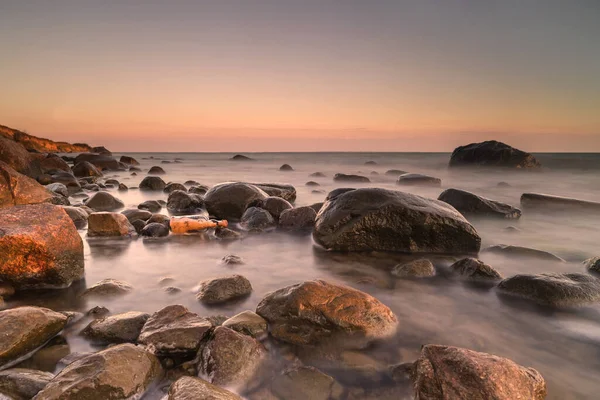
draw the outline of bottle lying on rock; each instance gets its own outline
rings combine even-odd
[[[205,230],[220,227],[224,227],[224,228],[228,226],[228,220],[216,220],[198,219],[187,217],[172,217],[170,220],[170,228],[173,234],[180,234],[191,233]]]

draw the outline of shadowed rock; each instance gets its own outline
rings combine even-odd
[[[586,269],[591,272],[596,273],[600,273],[600,257],[595,257],[585,260],[583,263]]]
[[[281,171],[293,171],[294,169],[288,164],[284,164],[278,169]]]
[[[461,276],[472,279],[495,280],[502,279],[501,274],[497,272],[494,268],[484,263],[480,260],[473,258],[465,258],[452,264],[450,268],[453,272]]]
[[[324,173],[320,172],[316,172],[311,174],[310,173],[309,177],[326,177],[326,175]]]
[[[457,147],[452,153],[449,164],[450,167],[471,166],[501,167],[518,168],[537,168],[541,166],[538,160],[532,155],[510,146],[504,143],[493,140]]]
[[[495,217],[509,219],[517,219],[521,217],[521,210],[510,205],[482,197],[466,191],[455,189],[447,189],[440,194],[438,200],[448,203],[464,215],[483,216]]]
[[[162,191],[166,188],[166,184],[159,176],[147,176],[140,182],[139,189],[143,191]]]
[[[281,399],[292,400],[302,400],[306,399],[317,400],[322,400],[341,399],[344,391],[343,387],[333,378],[313,367],[304,366],[294,367],[285,371],[273,379],[271,391]]]
[[[138,209],[142,210],[146,210],[151,212],[154,213],[159,212],[162,208],[162,207],[161,203],[156,200],[148,200],[138,205]]]
[[[175,183],[171,182],[167,184],[163,190],[163,192],[167,193],[171,193],[177,190],[184,191],[182,192],[187,192],[188,190],[185,185],[179,183]]]
[[[441,179],[434,177],[422,174],[411,173],[407,173],[400,176],[397,181],[398,185],[415,186],[441,186]]]
[[[519,246],[499,244],[490,246],[482,250],[482,253],[488,253],[501,255],[506,257],[519,258],[525,258],[542,260],[560,262],[566,262],[563,259],[551,253],[545,251]]]
[[[79,178],[86,177],[99,177],[103,176],[102,172],[94,165],[87,161],[81,161],[72,168],[72,172],[74,176]]]
[[[252,287],[248,279],[240,275],[233,275],[229,276],[205,280],[199,283],[198,288],[197,299],[206,304],[218,304],[249,295],[252,291]]]
[[[138,312],[126,312],[126,313],[109,316],[92,321],[82,332],[82,335],[94,342],[103,344],[118,343],[124,343],[126,342],[135,343],[143,327],[150,315],[146,313]]]
[[[202,379],[194,377],[185,376],[180,378],[172,384],[169,390],[167,400],[242,400],[242,398],[231,392],[210,383]]]
[[[406,263],[397,265],[393,268],[391,273],[395,276],[401,278],[418,278],[434,276],[435,274],[435,269],[433,265],[430,260],[424,259],[419,259]]]
[[[129,156],[122,155],[124,156],[121,156],[119,161],[122,163],[132,166],[136,166],[141,164],[134,158]]]
[[[140,235],[144,237],[150,237],[154,238],[165,237],[169,235],[169,227],[162,223],[156,222],[146,224],[140,232]]]
[[[90,215],[88,219],[88,237],[131,237],[137,235],[134,226],[129,221],[125,215],[119,213],[109,212],[97,212]]]
[[[255,206],[267,210],[277,221],[283,211],[293,208],[293,205],[286,200],[280,197],[270,196],[265,199],[258,202]]]
[[[393,169],[386,171],[384,175],[393,176],[399,177],[399,176],[407,173],[407,171],[400,170],[394,169]]]
[[[205,210],[203,210],[204,202],[200,195],[187,193],[187,191],[175,190],[169,194],[167,204],[167,208],[171,213],[178,214],[194,214],[199,211],[205,211],[206,217],[209,217]]]
[[[109,298],[121,296],[125,295],[131,292],[133,288],[130,284],[126,282],[113,279],[105,279],[98,282],[92,286],[87,289],[81,296],[91,298],[93,297],[98,298]]]
[[[255,207],[249,207],[243,214],[240,222],[240,226],[244,229],[250,231],[262,231],[274,227],[276,224],[276,222],[272,215],[266,210],[261,208]]]
[[[251,311],[247,310],[232,317],[223,322],[222,326],[226,327],[240,333],[260,339],[268,334],[267,325],[267,321],[257,314]]]
[[[130,222],[132,222],[136,220],[141,220],[145,221],[149,220],[152,216],[153,215],[150,211],[132,208],[133,209],[127,209],[121,212],[121,214],[125,215],[129,221]]]
[[[87,226],[88,214],[85,210],[80,207],[65,206],[63,209],[72,220],[77,229],[82,229]]]
[[[523,193],[520,200],[522,208],[530,210],[534,210],[567,211],[600,211],[600,202],[596,202],[565,197],[544,194],[532,193]]]
[[[260,183],[259,183],[250,183],[262,190],[270,196],[279,197],[291,203],[293,203],[296,199],[296,190],[294,186],[287,184]]]
[[[253,161],[255,160],[251,158],[244,155],[237,154],[239,155],[234,155],[234,156],[230,158],[230,160],[235,161]]]
[[[240,220],[245,211],[252,203],[266,199],[269,196],[263,190],[251,184],[238,182],[232,183],[224,183],[213,186],[206,194],[204,199],[206,207],[209,213],[219,219],[226,219],[236,221]]]
[[[279,227],[283,230],[300,232],[303,231],[310,231],[314,227],[317,214],[313,208],[308,206],[302,207],[289,209],[282,212],[279,219]]]
[[[162,175],[166,174],[165,170],[161,167],[157,166],[154,166],[150,168],[148,172],[148,175]]]
[[[334,176],[333,180],[337,182],[344,182],[365,183],[369,183],[370,181],[371,180],[367,177],[358,175],[354,175],[338,173]]]
[[[52,199],[52,193],[33,179],[17,172],[7,164],[0,161],[0,208],[7,207],[11,207],[17,205],[47,203]]]
[[[112,195],[110,193],[101,191],[101,192],[96,193],[85,202],[85,205],[96,211],[115,211],[124,208],[124,203],[120,199],[116,198]]]
[[[116,171],[119,170],[126,170],[125,165],[122,164],[110,155],[105,154],[82,153],[75,158],[74,164],[76,165],[81,162],[86,161],[92,164],[99,169],[103,171],[106,170]]]
[[[45,387],[54,376],[52,373],[30,369],[20,368],[13,368],[0,372],[0,397],[5,396],[11,400],[28,400],[32,398],[41,390]]]

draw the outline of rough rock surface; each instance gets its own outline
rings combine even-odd
[[[172,213],[179,214],[183,214],[190,215],[203,210],[204,201],[200,195],[195,194],[180,190],[175,190],[169,194],[167,205],[167,209]]]
[[[124,295],[129,293],[134,289],[130,284],[126,282],[113,279],[105,279],[98,282],[92,286],[87,289],[81,296],[88,297],[115,297]]]
[[[339,335],[345,340],[352,339],[359,347],[373,340],[390,337],[395,334],[398,322],[396,317],[389,308],[370,295],[352,288],[327,282],[322,280],[313,280],[280,289],[267,295],[257,306],[256,313],[268,321],[271,335],[278,339],[289,343],[302,345],[319,343],[326,339],[335,340]]]
[[[247,310],[232,317],[223,322],[222,326],[235,330],[237,332],[242,333],[259,339],[267,335],[267,321],[257,314],[251,311]]]
[[[367,177],[362,176],[358,175],[352,175],[346,174],[338,173],[334,176],[333,180],[337,182],[346,182],[365,183],[369,183],[370,181],[371,180]]]
[[[242,398],[237,395],[218,386],[212,384],[202,379],[188,376],[185,376],[180,378],[172,384],[169,390],[167,400],[242,400]]]
[[[0,398],[4,395],[10,400],[28,400],[35,396],[38,392],[44,388],[54,376],[52,373],[30,369],[18,368],[9,369],[0,372]]]
[[[89,216],[87,212],[83,208],[79,207],[68,206],[64,206],[63,209],[72,220],[77,229],[84,229],[87,225],[87,221]]]
[[[137,235],[135,229],[131,224],[125,215],[119,213],[109,212],[98,212],[90,215],[88,219],[88,236],[93,237],[129,237]]]
[[[391,273],[395,276],[401,278],[418,278],[434,276],[436,272],[434,266],[429,259],[419,259],[406,263],[397,265],[393,268]]]
[[[164,237],[168,236],[170,232],[169,227],[162,223],[156,222],[146,224],[142,230],[140,231],[140,235],[144,237],[151,237],[155,238]]]
[[[292,400],[303,400],[307,399],[316,400],[332,400],[341,399],[343,394],[343,388],[335,379],[313,367],[299,366],[285,371],[280,375],[275,378],[272,384],[272,391],[279,399]]]
[[[596,273],[600,273],[600,257],[595,257],[585,260],[583,263],[586,269],[591,272]]]
[[[105,170],[114,171],[121,170],[125,169],[125,166],[119,162],[109,154],[104,154],[82,153],[75,158],[74,164],[76,165],[83,161],[86,161],[92,164],[101,170]]]
[[[148,172],[148,175],[162,175],[166,174],[165,170],[161,167],[157,166],[154,166],[150,168]]]
[[[81,161],[72,168],[72,172],[74,176],[79,178],[86,177],[99,177],[103,176],[102,172],[94,165],[87,161]]]
[[[199,283],[198,288],[197,299],[206,304],[218,304],[249,295],[252,291],[252,287],[248,279],[240,275],[233,275],[205,280]]]
[[[126,217],[131,223],[136,220],[140,220],[147,221],[151,218],[153,214],[150,211],[133,208],[131,209],[127,209],[122,211],[121,214],[125,215]]]
[[[293,205],[286,200],[280,197],[273,196],[269,196],[269,197],[259,202],[256,206],[266,210],[277,220],[280,216],[283,211],[293,208]]]
[[[259,183],[250,183],[262,190],[270,196],[279,197],[291,203],[295,201],[297,193],[295,187],[291,185],[287,184],[260,183]]]
[[[480,279],[491,280],[502,279],[501,274],[494,269],[494,268],[478,259],[472,258],[465,258],[452,264],[450,268],[453,272],[461,276],[472,279]]]
[[[490,399],[505,400],[527,399],[532,400],[543,400],[546,396],[546,386],[543,378],[535,369],[523,367],[508,359],[456,347],[433,345],[426,345],[422,349],[420,358],[416,361],[414,369],[415,400],[459,399],[486,400]]]
[[[112,343],[124,343],[126,342],[135,343],[143,327],[150,315],[146,313],[132,311],[120,314],[109,316],[94,320],[82,331],[82,335],[91,340],[97,343],[107,344]]]
[[[451,188],[446,190],[439,195],[438,200],[448,203],[464,215],[485,216],[495,217],[509,219],[517,219],[521,217],[521,210],[508,204],[485,198],[466,191]]]
[[[148,200],[138,205],[138,209],[145,210],[149,211],[153,213],[159,212],[162,208],[162,205],[156,200]]]
[[[504,167],[515,168],[537,168],[541,166],[538,160],[532,155],[512,147],[504,143],[492,140],[479,143],[473,143],[468,145],[457,147],[452,153],[449,164],[450,167],[469,166]]]
[[[286,210],[282,212],[279,218],[279,227],[285,230],[292,231],[310,231],[314,227],[317,214],[313,208],[309,206],[305,206]]]
[[[564,262],[565,260],[551,253],[541,250],[518,246],[500,244],[490,246],[482,250],[483,253],[488,253],[502,255],[506,257],[522,258],[526,258],[558,262]]]
[[[133,166],[137,166],[141,164],[134,158],[129,156],[122,155],[124,156],[121,156],[119,161],[122,163]]]
[[[596,211],[600,210],[600,202],[596,202],[566,197],[534,193],[523,193],[520,199],[521,206],[529,210],[552,211]]]
[[[96,211],[115,211],[124,208],[124,203],[120,199],[116,198],[108,192],[101,191],[96,193],[85,202],[85,205]]]
[[[188,191],[184,184],[169,182],[165,187],[163,191],[166,193],[170,193],[175,191],[178,190],[185,192],[187,192]]]
[[[166,183],[160,177],[156,176],[147,176],[140,182],[139,189],[143,191],[162,191],[166,188]]]
[[[268,197],[267,193],[255,186],[247,183],[236,182],[234,183],[224,183],[213,186],[206,194],[204,199],[206,207],[209,213],[219,219],[226,219],[235,221],[240,219],[251,203],[263,200]]]
[[[4,162],[0,161],[0,208],[9,207],[16,205],[46,203],[52,199],[52,193],[34,180],[16,171]]]
[[[244,229],[251,231],[261,231],[275,226],[276,222],[272,215],[266,210],[261,208],[255,207],[249,207],[243,214],[240,222],[240,226]]]
[[[400,185],[410,185],[433,186],[441,186],[441,179],[434,177],[426,175],[413,173],[408,173],[400,176],[396,182]]]

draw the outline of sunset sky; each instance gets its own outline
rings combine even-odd
[[[470,141],[497,138],[532,151],[600,151],[600,0],[413,0],[240,0],[236,1],[64,0],[0,0],[0,88],[0,123],[56,140],[87,142],[120,151],[446,151]]]

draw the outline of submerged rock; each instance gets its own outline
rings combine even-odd
[[[465,258],[452,264],[449,268],[455,273],[466,278],[477,279],[482,279],[491,280],[502,279],[501,274],[497,272],[494,268],[475,258]]]
[[[441,179],[434,177],[422,174],[411,173],[407,173],[400,176],[397,181],[398,185],[411,185],[432,186],[441,186]]]
[[[263,318],[254,312],[247,310],[232,317],[223,322],[222,326],[232,329],[237,332],[245,334],[253,337],[259,339],[267,335],[268,332],[267,321]]]
[[[162,208],[162,205],[156,200],[148,200],[138,205],[138,209],[150,211],[150,212],[155,213],[159,212]]]
[[[316,172],[311,174],[310,173],[309,177],[326,177],[326,175],[324,173],[320,172]]]
[[[305,183],[305,186],[312,187],[316,187],[321,185],[317,182],[313,181],[309,181]]]
[[[121,200],[116,198],[108,192],[101,191],[96,193],[85,202],[85,205],[96,211],[115,211],[124,208],[124,204]]]
[[[289,231],[310,231],[314,227],[317,214],[313,208],[308,206],[302,207],[289,209],[282,212],[279,219],[279,228]]]
[[[167,184],[163,190],[163,192],[168,193],[169,193],[173,192],[177,190],[181,191],[186,192],[188,191],[185,185],[178,183],[173,183],[171,182]]]
[[[344,391],[343,387],[333,378],[313,367],[303,366],[299,366],[285,371],[273,380],[271,390],[279,399],[292,400],[303,400],[307,399],[316,400],[334,400],[341,399]]]
[[[63,209],[71,219],[77,229],[82,229],[87,226],[88,214],[85,210],[80,207],[64,206]]]
[[[221,261],[223,264],[230,265],[244,264],[244,261],[242,257],[236,255],[230,254],[231,255],[224,256]]]
[[[313,237],[317,243],[327,249],[341,251],[392,251],[412,253],[453,253],[462,254],[475,253],[479,251],[481,240],[475,228],[459,213],[446,203],[403,192],[376,188],[340,189],[331,191],[317,217]]]
[[[393,269],[391,273],[395,276],[401,278],[418,278],[434,276],[436,272],[433,264],[427,259],[419,259],[407,263],[396,265]]]
[[[180,378],[172,384],[169,390],[167,400],[242,400],[242,398],[237,395],[218,386],[212,384],[202,379],[194,377],[185,376]]]
[[[291,185],[287,184],[260,183],[259,183],[251,183],[255,186],[262,190],[270,196],[279,197],[287,201],[292,203],[295,201],[297,193],[295,187]]]
[[[203,211],[204,203],[202,197],[196,194],[191,194],[186,191],[179,190],[175,190],[169,194],[167,205],[167,209],[171,212],[177,214],[194,214],[199,211]]]
[[[507,257],[536,259],[540,260],[560,262],[566,262],[563,259],[551,253],[545,251],[519,246],[499,244],[490,246],[482,250],[482,253],[488,253],[501,255]]]
[[[249,295],[252,291],[252,287],[248,279],[240,275],[233,275],[229,276],[205,280],[200,282],[197,295],[197,299],[206,304],[218,304]]]
[[[409,173],[406,171],[394,169],[392,169],[385,172],[385,175],[398,177],[407,173]]]
[[[457,147],[452,153],[449,164],[450,167],[471,166],[502,167],[517,168],[537,168],[541,167],[540,162],[532,155],[512,147],[504,143],[492,140],[479,143],[473,143],[468,145]]]
[[[235,221],[240,220],[247,208],[253,203],[257,201],[262,201],[268,197],[267,193],[255,186],[247,183],[236,182],[234,183],[224,183],[213,186],[206,194],[204,199],[206,207],[209,213],[219,219],[226,219]]]
[[[386,306],[370,295],[349,287],[334,284],[321,280],[314,280],[283,288],[269,294],[257,306],[256,313],[268,321],[271,335],[279,340],[297,345],[318,344],[326,340],[342,339],[345,344],[355,344],[362,346],[371,341],[390,337],[395,334],[398,322],[392,311]]]
[[[576,306],[600,301],[600,281],[596,278],[589,275],[577,273],[545,273],[536,275],[526,274],[516,275],[503,280],[499,283],[498,288],[501,292],[512,295],[528,299],[540,304],[560,307],[565,306]]]
[[[365,183],[369,183],[370,181],[371,180],[367,177],[358,175],[352,175],[346,174],[338,173],[334,176],[333,180],[337,182],[346,182]]]
[[[294,169],[288,164],[284,164],[278,169],[281,171],[293,171]]]
[[[496,217],[510,219],[517,219],[521,217],[521,210],[510,205],[482,197],[466,191],[455,189],[448,189],[441,193],[438,199],[451,205],[464,215],[485,216]]]
[[[17,289],[36,288],[62,288],[70,286],[72,282],[81,279],[84,274],[84,266],[83,243],[79,234],[71,219],[61,207],[47,204],[37,204],[0,209],[0,281],[8,283]]]
[[[257,202],[256,206],[266,210],[277,220],[283,211],[293,208],[293,206],[290,202],[280,197],[270,196],[265,199],[261,201]]]
[[[5,163],[0,161],[0,208],[19,205],[45,203],[50,202],[52,198],[52,193],[33,179],[18,172]]]
[[[82,335],[95,342],[104,344],[115,343],[124,343],[126,342],[135,343],[144,325],[149,317],[149,314],[140,312],[126,312],[126,313],[109,316],[92,321],[82,332]]]
[[[136,231],[133,225],[129,221],[125,215],[119,213],[109,212],[97,212],[90,215],[88,219],[88,236],[93,237],[131,237],[136,235]]]
[[[420,357],[416,362],[414,368],[414,387],[416,399],[462,399],[485,400],[492,399],[513,400],[520,399],[543,400],[546,396],[546,385],[544,379],[535,369],[523,367],[508,359],[488,354],[455,347],[435,345],[427,345],[422,348]]]
[[[148,221],[152,216],[153,215],[150,211],[139,209],[133,208],[131,209],[127,209],[121,212],[121,214],[125,215],[128,220],[132,223],[136,220]]]
[[[32,398],[47,385],[54,376],[52,373],[30,369],[20,368],[7,369],[9,370],[0,371],[0,398],[6,398],[10,400],[28,400]]]
[[[235,161],[253,161],[255,160],[251,158],[244,155],[237,154],[230,158],[230,160]]]
[[[566,197],[534,193],[524,193],[521,197],[520,201],[523,208],[540,210],[559,211],[596,211],[600,210],[600,202],[596,202]]]
[[[160,363],[156,357],[142,348],[131,344],[121,344],[87,356],[75,361],[67,366],[34,398],[38,400],[53,400],[100,399],[108,399],[121,400],[139,398],[160,378],[163,372]]]
[[[272,215],[268,211],[261,208],[255,207],[250,207],[243,214],[240,222],[240,226],[245,229],[251,231],[260,231],[265,230],[272,227],[276,225],[276,222]]]
[[[156,238],[161,237],[165,237],[169,235],[169,227],[162,223],[155,222],[146,224],[142,230],[141,229],[140,235],[144,237],[151,237]]]
[[[113,297],[125,295],[131,292],[133,288],[130,284],[126,282],[113,279],[105,279],[98,282],[92,286],[87,289],[82,295],[86,297]]]
[[[45,308],[25,306],[0,311],[0,325],[2,332],[0,336],[0,370],[5,369],[29,357],[38,349],[59,333],[63,329],[67,322],[67,317],[62,314]]]
[[[222,228],[220,227],[215,229],[215,237],[222,240],[236,240],[242,238],[241,234],[231,229],[227,228]]]
[[[600,257],[596,257],[585,260],[583,263],[588,271],[595,273],[600,273]]]
[[[140,182],[139,189],[143,191],[162,191],[166,188],[166,184],[159,176],[147,176]]]
[[[166,174],[165,170],[161,167],[157,166],[154,166],[150,168],[148,172],[148,175],[162,175]]]

